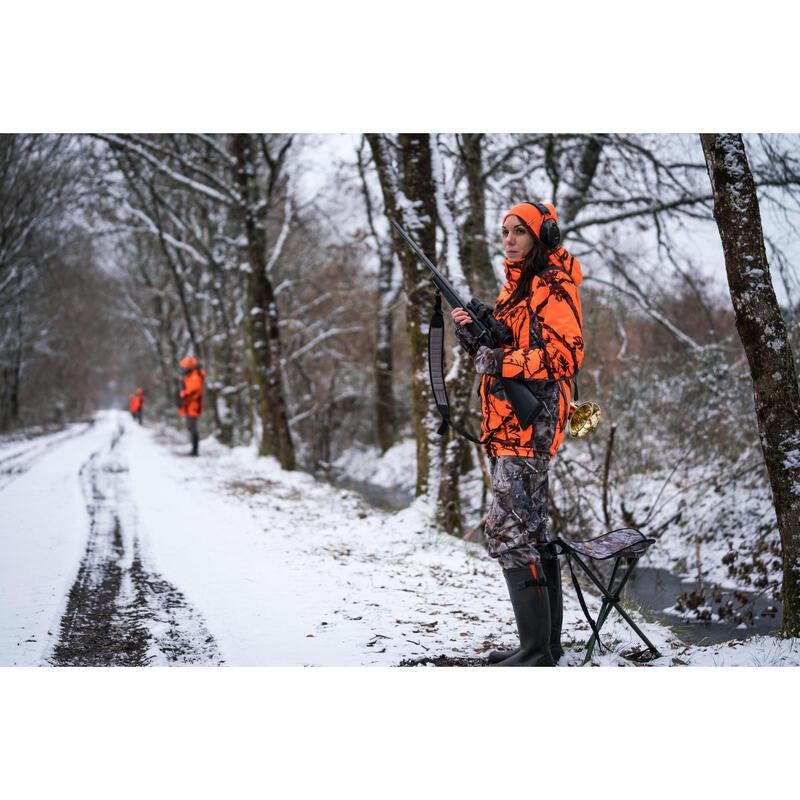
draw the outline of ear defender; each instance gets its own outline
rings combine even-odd
[[[524,201],[528,204],[536,208],[543,217],[539,233],[539,238],[546,247],[550,249],[556,248],[561,243],[561,235],[560,230],[556,221],[549,210],[543,205],[539,203],[530,201]]]

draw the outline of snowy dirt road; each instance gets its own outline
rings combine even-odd
[[[0,665],[229,665],[233,666],[482,665],[489,649],[515,644],[515,628],[502,574],[483,549],[437,532],[422,498],[398,513],[370,508],[358,495],[320,482],[304,472],[283,472],[272,458],[257,458],[251,448],[228,449],[204,439],[199,458],[187,458],[188,443],[177,432],[138,427],[126,413],[102,412],[93,425],[74,426],[59,434],[0,447],[0,561]],[[664,655],[651,665],[715,663],[798,663],[796,647],[767,640],[756,653],[737,642],[717,649],[686,647],[669,629],[636,615],[637,622]],[[566,581],[562,666],[581,664],[590,629]],[[603,629],[603,640],[612,650],[594,656],[594,664],[627,665],[621,654],[640,643],[614,615]]]
[[[107,415],[96,425],[82,425],[11,448],[0,457],[0,499],[3,511],[3,584],[0,590],[3,663],[96,666],[138,666],[154,663],[217,664],[223,662],[199,614],[186,601],[182,593],[151,568],[137,531],[136,505],[131,498],[126,445],[131,433],[120,417]],[[84,548],[77,566],[74,559],[82,542]],[[75,579],[69,587],[64,583],[71,574]]]
[[[87,546],[60,625],[60,635],[50,660],[53,665],[118,666],[142,666],[155,662],[194,664],[218,664],[222,662],[213,638],[205,627],[202,618],[177,589],[158,574],[148,569],[137,530],[136,507],[130,496],[130,480],[125,448],[125,427],[119,423],[108,441],[86,461],[79,472],[89,523]]]

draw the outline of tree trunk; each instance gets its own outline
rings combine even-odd
[[[420,495],[431,490],[432,474],[436,474],[437,483],[441,476],[435,473],[435,460],[442,443],[437,435],[438,417],[429,380],[427,364],[427,336],[430,320],[433,291],[427,270],[407,245],[401,250],[401,262],[407,299],[406,320],[411,356],[411,384],[413,404],[413,421],[417,446],[418,471],[416,493]],[[436,249],[436,205],[432,174],[430,139],[429,134],[400,134],[399,139],[402,156],[402,188],[406,199],[413,209],[411,213],[405,213],[403,217],[407,230],[423,251],[434,256]]]
[[[443,169],[437,169],[436,181],[443,185],[437,195],[444,207],[438,210],[448,236],[458,236],[458,248],[448,247],[451,260],[453,251],[457,249],[460,269],[455,264],[447,263],[451,280],[459,271],[468,289],[472,289],[482,301],[492,306],[498,292],[498,283],[491,266],[485,223],[485,183],[482,154],[482,134],[465,134],[457,138],[459,153],[468,183],[467,200],[469,204],[468,217],[458,233],[445,195]],[[465,533],[465,522],[462,496],[460,491],[461,479],[473,466],[473,444],[451,429],[444,454],[437,510],[437,522],[450,534],[463,537]],[[480,433],[480,413],[475,390],[476,375],[472,361],[460,348],[455,347],[456,361],[448,371],[448,390],[451,406],[451,420],[460,428]],[[479,451],[476,458],[482,459]]]
[[[387,248],[382,247],[378,279],[378,308],[376,322],[376,343],[374,355],[375,401],[377,439],[382,452],[386,452],[394,443],[396,434],[396,409],[393,388],[393,294],[392,287],[393,257]]]
[[[463,537],[465,532],[465,522],[463,504],[460,489],[461,477],[469,471],[473,464],[471,451],[475,445],[449,428],[442,466],[442,478],[440,484],[437,508],[437,520],[441,527],[451,535]],[[472,429],[473,435],[480,434],[480,420],[478,416],[477,426],[468,424],[468,420],[476,415],[470,413],[471,397],[476,374],[471,358],[459,349],[456,353],[456,364],[448,372],[448,388],[457,390],[448,392],[451,396],[451,418],[455,425],[463,429]],[[483,457],[478,453],[477,458]]]
[[[459,137],[459,151],[467,180],[469,212],[461,230],[460,254],[462,266],[467,282],[482,302],[489,306],[493,305],[499,290],[498,282],[492,267],[487,238],[486,223],[486,183],[483,164],[482,143],[484,134],[464,134]]]
[[[781,312],[773,288],[765,251],[758,199],[741,134],[702,134],[701,138],[714,198],[714,215],[720,232],[737,328],[750,366],[761,446],[771,485],[783,552],[783,632],[792,637],[800,635],[800,396],[792,353]]]
[[[22,369],[22,360],[24,341],[24,333],[22,311],[22,296],[21,291],[16,300],[13,315],[13,332],[9,331],[6,338],[11,342],[6,348],[5,361],[1,374],[2,382],[0,389],[0,430],[8,430],[19,423],[20,406],[19,401],[21,387]]]
[[[398,234],[392,229],[393,243],[401,262],[406,299],[406,328],[411,358],[412,416],[417,449],[417,473],[416,496],[427,493],[430,487],[431,464],[440,443],[436,441],[437,413],[429,383],[426,359],[428,330],[433,292],[425,268]],[[392,166],[385,135],[367,134],[382,187],[386,215],[398,220],[426,253],[433,255],[435,251],[436,204],[432,176],[430,142],[428,134],[403,134],[399,136],[401,159],[399,180]]]
[[[245,228],[250,271],[248,278],[248,321],[255,375],[259,388],[259,407],[262,424],[262,439],[259,451],[261,455],[275,455],[283,469],[295,469],[295,457],[288,421],[287,407],[283,391],[277,306],[272,286],[266,271],[267,263],[265,233],[254,212],[258,197],[255,160],[249,134],[235,134],[232,139],[233,153],[236,159],[236,178],[241,198],[240,208]]]
[[[559,221],[561,226],[565,226],[574,220],[586,201],[587,196],[598,167],[603,147],[603,141],[595,136],[590,136],[585,143],[577,168],[571,182],[571,189],[565,193],[559,214]]]
[[[374,355],[373,371],[375,383],[375,416],[377,441],[383,454],[394,444],[396,435],[396,407],[394,395],[393,366],[393,307],[397,294],[392,284],[394,256],[390,240],[383,241],[375,229],[371,200],[360,149],[357,157],[366,208],[368,225],[378,248],[379,264],[377,287],[376,340]]]

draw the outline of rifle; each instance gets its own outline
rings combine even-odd
[[[493,316],[490,309],[474,297],[467,303],[463,302],[453,287],[406,232],[394,219],[389,219],[392,225],[408,243],[414,252],[433,274],[431,280],[452,309],[463,308],[470,316],[472,321],[464,327],[479,346],[486,346],[492,349],[511,345],[513,341],[512,331]],[[524,430],[532,424],[542,409],[542,404],[535,396],[530,387],[524,380],[500,377],[495,377],[502,387],[520,426]],[[436,381],[432,381],[436,392]]]

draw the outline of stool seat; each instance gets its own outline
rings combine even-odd
[[[615,556],[620,557],[639,558],[655,540],[644,536],[640,531],[630,528],[624,528],[611,531],[587,541],[575,541],[563,539],[554,540],[564,548],[596,560],[604,560]]]

